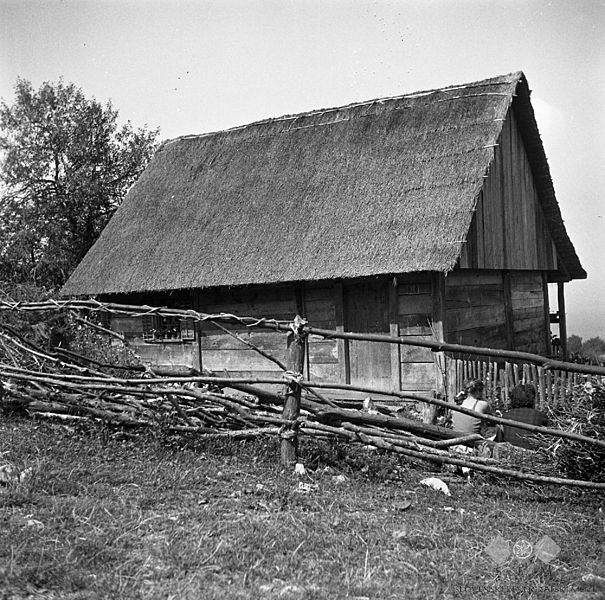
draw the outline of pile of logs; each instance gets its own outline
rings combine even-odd
[[[129,367],[122,377],[111,376],[100,363],[71,352],[47,351],[9,327],[0,325],[0,409],[68,421],[93,420],[125,428],[161,428],[166,431],[194,434],[210,438],[219,437],[243,438],[269,434],[278,436],[295,448],[298,435],[339,438],[393,452],[413,461],[425,461],[528,481],[600,489],[605,489],[605,483],[568,479],[551,474],[539,473],[497,458],[490,454],[460,452],[459,447],[474,447],[482,438],[476,434],[470,435],[403,417],[395,412],[377,412],[368,406],[356,410],[342,408],[319,392],[322,387],[347,389],[346,384],[322,384],[304,381],[284,365],[284,379],[234,378],[217,377],[209,373],[181,376],[162,376],[143,366]],[[528,426],[541,433],[575,439],[605,447],[605,441],[582,437],[572,433]],[[401,396],[439,405],[453,410],[466,411],[441,400],[401,393]],[[260,388],[258,384],[282,384],[284,392],[280,394]],[[299,405],[289,412],[290,399],[299,397]],[[507,422],[494,417],[493,422]]]

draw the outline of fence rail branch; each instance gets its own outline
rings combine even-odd
[[[107,302],[100,302],[96,300],[51,300],[43,302],[10,302],[0,299],[0,311],[23,311],[28,312],[66,310],[104,312],[136,317],[142,317],[147,315],[172,316],[191,319],[202,322],[209,321],[222,321],[242,324],[248,327],[256,327],[285,332],[291,331],[289,321],[262,318],[239,316],[228,313],[208,314],[189,309],[177,309],[144,305],[140,306]],[[427,340],[414,340],[382,334],[370,334],[329,330],[307,326],[308,334],[333,339],[371,341],[429,348],[434,352],[446,352],[490,356],[495,358],[522,361],[541,366],[546,370],[556,369],[593,375],[605,376],[605,367],[561,361],[531,353],[447,343]]]

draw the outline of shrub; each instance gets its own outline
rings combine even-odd
[[[601,440],[605,439],[605,386],[602,382],[595,380],[589,380],[584,384],[575,386],[565,403],[554,408],[547,407],[547,414],[550,426],[556,428]],[[605,450],[594,445],[568,439],[559,439],[553,444],[553,438],[547,438],[550,444],[548,451],[551,455],[558,471],[570,478],[598,481],[605,481]]]

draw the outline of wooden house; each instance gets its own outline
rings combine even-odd
[[[267,120],[215,133],[180,138],[164,143],[101,235],[62,290],[65,296],[91,296],[119,302],[158,305],[290,320],[299,312],[315,327],[437,339],[457,343],[547,353],[550,339],[548,283],[559,284],[560,314],[564,326],[563,283],[586,276],[565,229],[530,101],[530,90],[522,72],[482,81]],[[217,328],[174,319],[114,317],[111,327],[126,334],[144,359],[155,365],[182,365],[238,375],[277,375],[275,365]],[[306,370],[311,379],[358,383],[379,388],[423,391],[440,389],[440,371],[431,352],[417,347],[364,342],[310,339]],[[253,342],[283,358],[286,349],[282,334],[250,330],[242,333]]]

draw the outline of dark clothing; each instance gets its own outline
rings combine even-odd
[[[534,438],[535,434],[530,431],[507,425],[503,426],[503,441],[510,443],[513,445],[525,448],[532,449],[536,447],[537,442]],[[533,408],[515,408],[506,412],[503,416],[503,418],[539,426],[545,426],[547,423],[547,418],[545,414]]]

